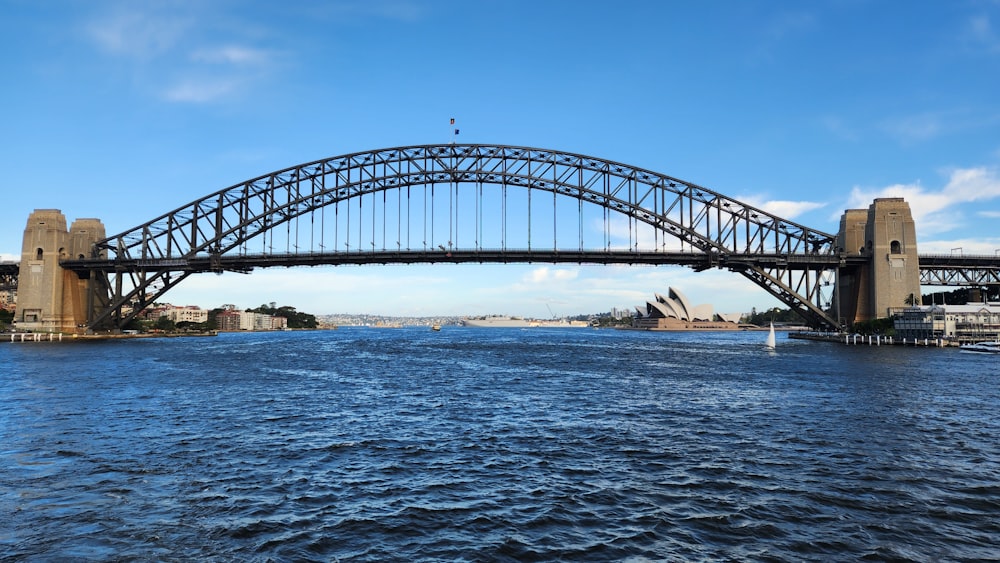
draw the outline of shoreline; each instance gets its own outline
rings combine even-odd
[[[130,334],[77,334],[55,333],[29,333],[25,332],[19,333],[5,333],[0,336],[0,342],[68,342],[139,339],[152,338],[212,337],[218,335],[218,331],[211,331],[207,332],[187,333],[152,333]]]

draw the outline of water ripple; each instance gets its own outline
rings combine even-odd
[[[1000,466],[997,369],[986,359],[940,350],[846,347],[788,341],[768,355],[751,334],[652,334],[608,331],[426,330],[343,329],[335,332],[224,335],[210,339],[47,345],[0,345],[0,484],[0,559],[334,561],[765,560],[971,561],[1000,559]]]

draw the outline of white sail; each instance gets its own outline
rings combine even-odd
[[[766,342],[766,347],[770,349],[774,349],[776,344],[775,334],[773,325],[773,321],[770,325],[769,331]]]

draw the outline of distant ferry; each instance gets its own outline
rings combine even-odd
[[[970,352],[994,354],[1000,354],[1000,342],[996,341],[984,341],[986,342],[981,342],[969,344],[964,344],[960,346],[960,350]]]
[[[500,316],[489,316],[491,317],[470,318],[466,318],[461,321],[462,326],[471,327],[512,328],[533,328],[537,327],[546,328],[585,328],[589,326],[587,321],[546,320],[526,319],[518,317]]]

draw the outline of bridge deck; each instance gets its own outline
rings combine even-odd
[[[460,250],[418,250],[316,254],[211,256],[206,255],[182,259],[155,260],[68,260],[60,264],[65,268],[77,271],[93,270],[110,272],[120,269],[144,269],[154,271],[187,271],[198,272],[228,270],[244,271],[259,267],[380,264],[454,263],[569,263],[592,264],[673,265],[687,266],[699,270],[715,267],[737,269],[753,265],[764,267],[831,268],[864,261],[857,258],[843,259],[837,256],[818,254],[711,254],[695,252],[646,252],[575,250],[482,250]]]
[[[709,254],[697,252],[660,251],[542,250],[517,249],[439,250],[417,250],[326,253],[225,255],[215,258],[208,255],[200,255],[192,258],[161,260],[117,260],[99,259],[67,260],[60,262],[64,268],[76,271],[112,271],[123,268],[145,268],[154,270],[211,271],[212,261],[234,268],[335,265],[437,263],[561,263],[666,265],[725,267],[730,264],[755,264],[764,267],[776,266],[829,267],[861,265],[867,262],[867,257],[820,254]],[[928,255],[919,255],[920,269],[925,270],[954,269],[1000,269],[1000,256],[982,255]],[[0,263],[0,275],[17,275],[19,263]]]

